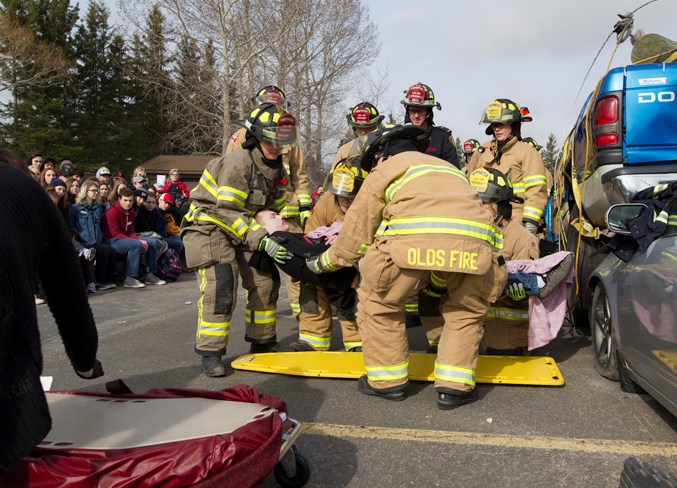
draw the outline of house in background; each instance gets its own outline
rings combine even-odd
[[[141,164],[145,169],[150,184],[154,184],[158,181],[158,177],[163,175],[168,178],[169,170],[176,167],[180,171],[181,178],[190,190],[196,186],[208,162],[217,157],[216,155],[159,155]]]

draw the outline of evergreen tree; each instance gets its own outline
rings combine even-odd
[[[169,146],[167,138],[168,130],[168,96],[171,84],[169,76],[169,70],[170,58],[167,52],[167,45],[168,41],[165,32],[165,19],[159,7],[154,5],[149,14],[146,27],[140,35],[135,35],[132,44],[132,53],[129,73],[132,78],[132,84],[134,97],[133,104],[133,109],[142,124],[145,135],[150,141],[149,154],[169,154]]]
[[[461,141],[459,137],[458,136],[455,140],[454,146],[457,153],[459,163],[459,167],[462,168],[466,165],[464,152],[463,151],[463,147],[461,143]]]
[[[22,86],[15,88],[9,101],[4,104],[0,113],[3,119],[2,130],[2,137],[7,145],[19,153],[29,154],[37,150],[57,159],[70,158],[74,148],[70,136],[70,126],[73,121],[74,107],[64,102],[66,89],[64,81],[56,81],[45,86]],[[77,9],[71,6],[69,0],[1,0],[2,12],[11,19],[31,30],[40,41],[60,49],[68,60],[73,62],[72,33],[78,18]],[[17,65],[18,74],[28,67]]]
[[[554,169],[559,160],[561,156],[561,149],[558,149],[558,142],[556,136],[552,133],[550,133],[544,149],[542,151],[541,155],[543,159],[545,166],[550,172],[554,172]]]
[[[134,118],[130,109],[130,84],[123,70],[127,56],[123,39],[112,31],[108,23],[109,12],[101,1],[91,1],[82,24],[78,27],[75,42],[77,61],[76,75],[72,81],[72,91],[78,111],[75,124],[73,124],[73,140],[78,142],[78,159],[87,163],[88,169],[96,169],[104,161],[121,161],[131,157],[139,157],[139,146],[130,143],[138,129],[138,120]]]

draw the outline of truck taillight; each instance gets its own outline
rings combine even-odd
[[[618,143],[618,134],[605,134],[597,137],[595,140],[596,147],[601,147]]]
[[[614,96],[601,98],[597,103],[595,114],[595,125],[603,125],[617,122],[619,117],[618,114],[618,99]]]
[[[617,144],[619,140],[618,130],[619,114],[619,99],[615,96],[610,96],[599,99],[596,105],[594,116],[594,124],[598,135],[594,138],[596,147],[602,147]]]

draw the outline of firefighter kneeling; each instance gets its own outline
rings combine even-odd
[[[361,163],[366,172],[378,165],[365,180],[362,188],[345,217],[344,226],[352,231],[341,233],[330,249],[307,264],[316,273],[328,272],[360,262],[361,282],[358,292],[358,327],[362,338],[366,375],[358,380],[359,392],[392,400],[404,400],[409,378],[409,350],[403,315],[405,301],[419,283],[427,280],[432,271],[447,283],[447,290],[441,290],[441,307],[445,322],[434,372],[439,409],[451,409],[478,399],[474,381],[483,322],[489,306],[503,289],[506,275],[495,248],[501,246],[502,237],[494,228],[477,195],[461,171],[442,160],[423,154],[429,142],[425,129],[415,126],[393,126],[368,135],[367,146]]]

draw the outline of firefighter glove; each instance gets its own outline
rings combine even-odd
[[[267,237],[263,237],[259,245],[259,250],[264,251],[275,261],[280,264],[284,264],[288,260],[292,258],[292,256],[286,248],[282,246],[274,240],[266,236]]]
[[[513,283],[507,287],[506,293],[512,300],[517,301],[521,301],[527,298],[527,293],[522,283]]]
[[[90,380],[93,379],[100,377],[104,375],[104,372],[102,366],[102,364],[97,358],[93,367],[91,376],[86,377],[76,370],[76,374],[81,378]]]
[[[320,256],[315,257],[307,259],[306,264],[309,270],[315,274],[321,274],[327,271],[322,265],[320,260]]]
[[[299,214],[299,219],[302,227],[306,226],[305,225],[305,223],[310,216],[311,213],[310,210],[301,210]]]

